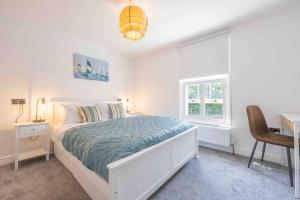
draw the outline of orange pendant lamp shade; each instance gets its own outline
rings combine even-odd
[[[144,35],[147,29],[148,22],[144,12],[140,7],[136,6],[128,6],[123,9],[120,14],[120,31],[123,35],[123,37],[124,37],[131,40],[140,40]]]

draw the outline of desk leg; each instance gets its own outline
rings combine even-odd
[[[285,147],[281,147],[281,164],[284,165],[285,165],[286,161],[285,163],[286,149]],[[281,126],[280,133],[281,135],[285,135],[285,131],[284,126],[282,122],[282,119],[281,122]]]
[[[295,195],[298,199],[300,197],[299,184],[299,129],[297,124],[295,122],[294,124],[294,153],[295,169]]]

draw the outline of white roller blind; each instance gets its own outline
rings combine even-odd
[[[222,74],[229,74],[229,34],[227,33],[209,39],[205,39],[201,41],[179,47],[178,48],[181,60],[180,79],[186,79],[200,77],[215,75]]]

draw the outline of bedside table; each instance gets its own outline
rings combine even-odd
[[[141,113],[137,112],[131,112],[127,113],[126,111],[125,116],[128,117],[132,117],[141,116]]]
[[[22,123],[14,124],[15,132],[15,169],[18,169],[18,162],[24,160],[31,158],[40,156],[45,155],[48,162],[49,158],[49,124],[48,122],[44,122],[38,123],[28,122],[30,123]],[[20,153],[19,150],[19,140],[23,138],[33,137],[37,136],[41,136],[39,135],[45,135],[45,139],[44,146],[43,148],[33,150]]]

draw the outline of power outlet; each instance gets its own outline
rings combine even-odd
[[[25,99],[11,99],[11,103],[14,105],[19,104],[25,104]]]

